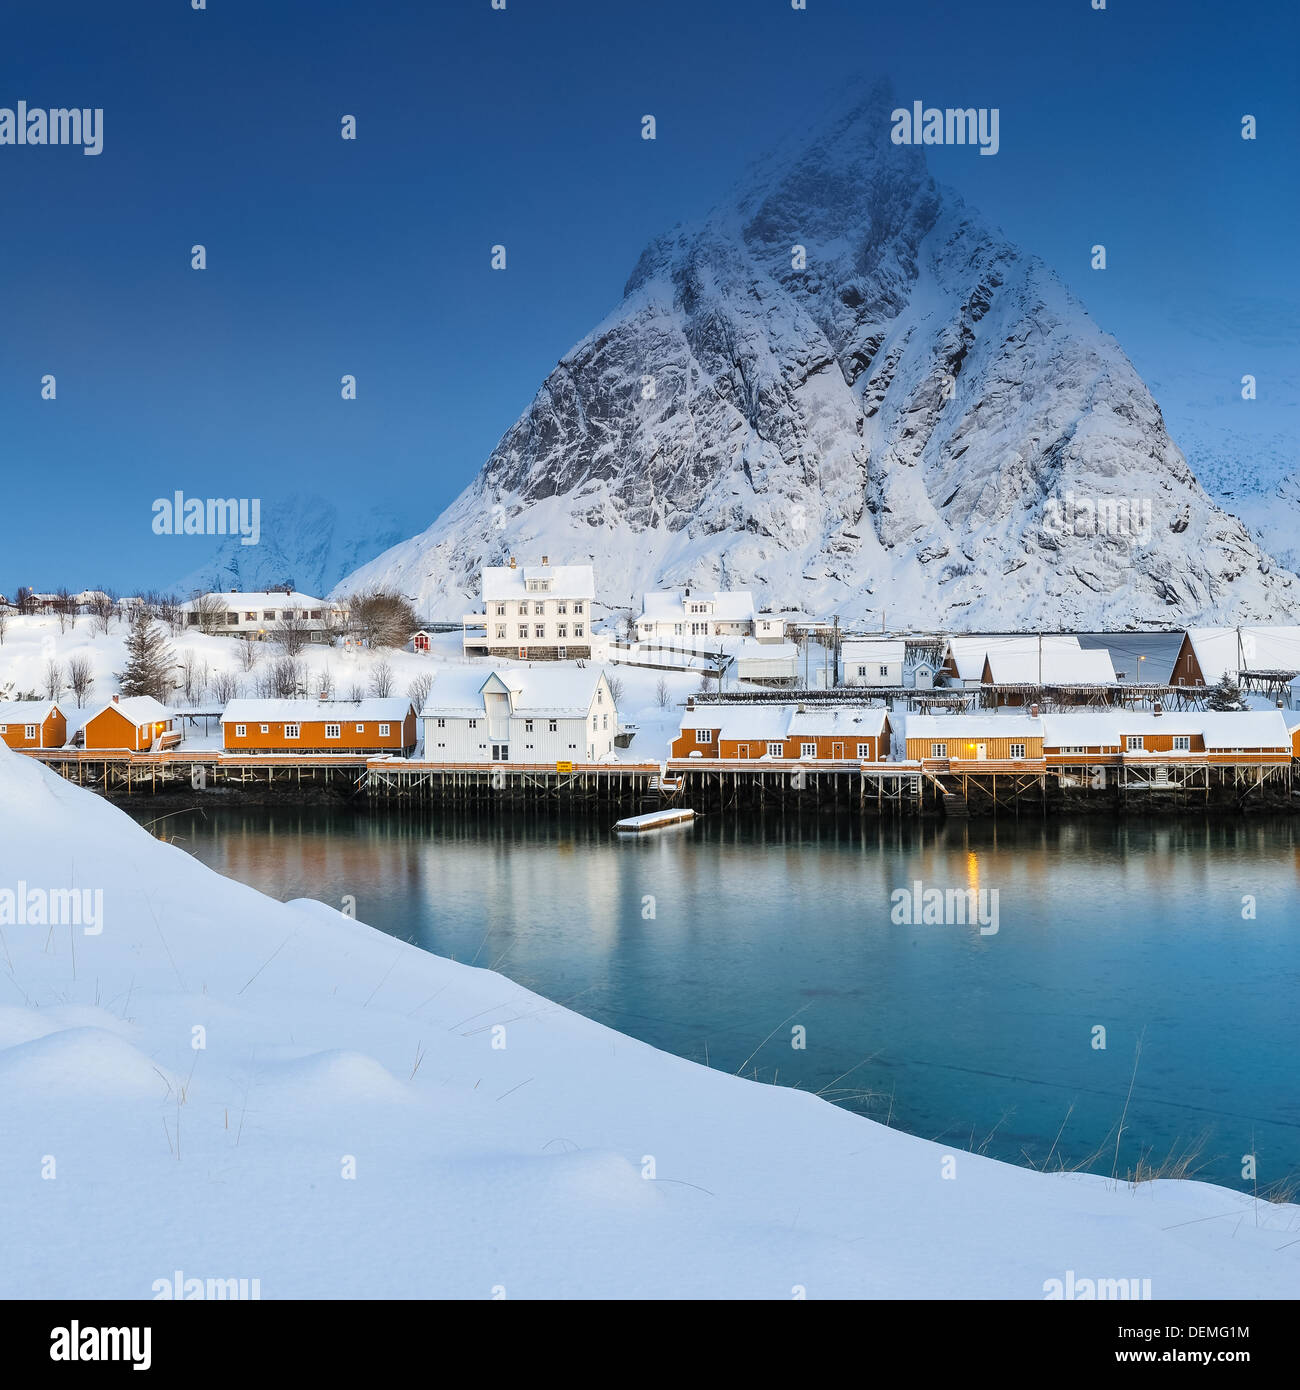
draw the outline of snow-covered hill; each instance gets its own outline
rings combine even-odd
[[[154,1298],[174,1280],[257,1280],[261,1298],[800,1297],[1042,1298],[1054,1279],[1149,1278],[1152,1297],[1295,1297],[1300,1283],[1294,1240],[1297,1209],[1195,1181],[1153,1181],[1137,1190],[1096,1176],[1037,1173],[900,1133],[796,1089],[758,1084],[673,1057],[571,1012],[490,971],[450,962],[366,927],[322,902],[276,902],[204,868],[180,847],[160,844],[113,806],[0,745],[0,893],[7,893],[0,1016],[0,1219],[6,1236],[0,1295],[10,1298]],[[81,926],[47,919],[74,897],[87,908]]]
[[[317,495],[293,495],[278,501],[265,500],[261,512],[261,534],[256,545],[244,545],[238,536],[221,541],[207,560],[166,588],[186,596],[195,591],[235,589],[258,592],[285,585],[313,595],[324,595],[346,575],[401,538],[404,530],[395,515],[375,509],[354,516],[341,511],[335,504]]]
[[[1300,600],[1300,583],[1262,553],[1243,525],[1209,500],[1166,431],[1160,410],[1123,352],[1043,263],[1019,250],[928,175],[921,149],[889,143],[890,92],[879,86],[801,146],[765,160],[701,225],[672,229],[644,250],[617,309],[563,358],[462,496],[423,534],[391,549],[344,581],[340,591],[382,581],[419,597],[422,612],[456,618],[476,593],[478,568],[511,555],[594,561],[609,605],[624,605],[658,582],[750,586],[767,599],[857,617],[868,613],[962,628],[1056,625],[1098,628],[1205,618],[1276,620]],[[1085,524],[1058,525],[1047,503],[1071,499],[1149,508],[1150,536],[1092,535]],[[807,268],[792,268],[802,246]]]

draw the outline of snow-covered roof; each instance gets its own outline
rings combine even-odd
[[[1214,711],[1155,712],[1113,709],[1044,714],[1041,718],[1045,748],[1077,747],[1120,748],[1127,736],[1156,734],[1202,736],[1207,750],[1217,749],[1286,747],[1290,741],[1286,722],[1281,711],[1218,712]]]
[[[953,660],[959,679],[977,681],[981,677],[986,656],[992,651],[1014,652],[1021,649],[1032,650],[1036,658],[1040,639],[1037,635],[987,636],[951,636],[947,643],[947,653]],[[1079,648],[1079,639],[1073,635],[1045,635],[1041,639],[1044,652],[1053,649]]]
[[[704,592],[679,588],[660,591],[649,591],[643,597],[641,619],[656,622],[677,622],[688,620],[692,616],[687,610],[688,603],[706,603],[711,605],[707,616],[716,621],[729,622],[752,622],[756,616],[752,592],[745,590]],[[768,619],[778,618],[782,615],[767,614]]]
[[[493,682],[499,682],[510,692],[512,712],[537,717],[585,717],[592,704],[603,673],[599,668],[549,664],[536,664],[527,666],[487,669],[482,666],[446,666],[439,670],[420,717],[475,717],[485,714],[484,688]]]
[[[0,702],[0,724],[35,723],[43,723],[50,713],[58,708],[57,702],[49,700],[38,700],[34,701],[14,701]]]
[[[104,704],[90,718],[96,718],[107,709],[116,710],[137,727],[148,724],[166,722],[174,718],[173,712],[167,709],[153,697],[145,696],[125,697]]]
[[[797,704],[770,703],[752,704],[703,704],[683,713],[681,730],[718,729],[722,740],[777,740],[789,737],[842,736],[846,738],[879,736],[889,712],[882,706],[813,704],[801,707]]]
[[[1279,626],[1234,628],[1218,627],[1188,628],[1185,634],[1193,650],[1206,684],[1216,684],[1226,672],[1235,676],[1241,670],[1300,670],[1300,626]],[[1179,673],[1175,670],[1170,679],[1175,682]]]
[[[595,595],[593,566],[588,565],[505,566],[484,567],[482,571],[482,589],[484,602],[542,596],[547,595],[558,598],[592,600]],[[549,580],[549,588],[543,591],[528,589],[528,581]]]
[[[338,604],[295,591],[289,593],[279,592],[234,592],[212,591],[181,604],[182,611],[191,611],[199,603],[208,599],[219,599],[231,609],[278,608],[317,608],[338,607]]]
[[[402,722],[411,707],[410,700],[398,697],[373,697],[355,701],[323,701],[288,698],[236,698],[228,702],[221,717],[221,724],[285,722],[296,723],[321,722]]]
[[[1115,684],[1116,677],[1109,652],[1104,648],[1089,649],[1073,646],[1044,645],[1040,656],[1036,639],[1030,648],[991,648],[986,655],[992,683],[1008,685],[1039,683],[1041,669],[1041,682],[1045,684]]]
[[[1033,738],[1043,736],[1043,719],[1020,714],[969,714],[955,713],[943,715],[910,715],[906,717],[905,738],[910,739],[921,738],[941,740],[967,738]]]
[[[845,664],[855,661],[872,661],[886,663],[900,663],[904,660],[906,647],[905,641],[899,638],[875,637],[873,638],[846,638],[842,643],[842,657]]]
[[[1199,714],[1206,749],[1261,748],[1290,747],[1290,733],[1280,711],[1223,712],[1209,711]]]

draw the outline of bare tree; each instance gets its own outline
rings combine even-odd
[[[665,677],[661,675],[659,678],[655,688],[655,694],[656,702],[659,708],[667,708],[670,702],[670,690],[669,685]]]
[[[198,697],[196,689],[199,670],[199,663],[197,655],[192,649],[187,649],[182,652],[179,666],[182,690],[187,701],[193,703]]]
[[[239,654],[239,663],[242,670],[247,673],[252,671],[258,664],[261,654],[252,638],[245,637],[240,639]]]
[[[92,629],[106,635],[109,631],[111,621],[117,610],[116,600],[111,590],[101,589],[93,592],[87,607],[92,620]]]
[[[82,652],[70,657],[67,670],[69,685],[74,695],[78,708],[83,707],[89,694],[95,683],[94,669],[89,657]]]
[[[0,602],[0,645],[4,645],[3,644],[8,622],[8,607],[4,604]]]
[[[316,683],[322,700],[333,700],[335,692],[335,680],[330,666],[327,661],[317,674]]]
[[[392,695],[395,684],[393,670],[390,664],[386,660],[378,662],[371,671],[370,680],[371,691],[374,696],[384,698]]]
[[[56,660],[52,659],[47,662],[44,677],[44,693],[48,699],[56,701],[60,698],[67,685],[65,674],[62,665]]]
[[[208,635],[214,635],[224,626],[227,609],[226,600],[220,594],[211,593],[195,598],[190,611],[192,616],[201,633]]]
[[[607,682],[610,689],[611,695],[616,705],[621,702],[625,688],[625,683],[621,677],[607,674]]]
[[[403,647],[419,626],[418,619],[410,602],[403,596],[393,591],[378,589],[370,589],[354,595],[350,599],[351,623],[353,630],[363,643],[370,647]]]
[[[216,702],[223,707],[232,700],[238,698],[242,691],[242,683],[235,673],[227,670],[219,670],[213,676],[211,682],[212,693]]]
[[[60,634],[64,633],[69,627],[75,627],[77,608],[73,595],[64,585],[55,592],[54,611],[58,621]]]
[[[159,595],[157,599],[157,615],[161,621],[168,624],[174,635],[183,624],[184,617],[180,598],[175,594],[170,592]]]
[[[408,697],[418,714],[427,701],[434,684],[434,678],[429,673],[422,673],[410,683],[408,690]]]
[[[348,700],[354,702],[359,702],[365,698],[365,689],[359,681],[353,680],[349,687]]]
[[[267,696],[274,698],[294,698],[302,693],[304,686],[304,669],[301,663],[291,657],[283,656],[270,663],[265,673],[264,682]]]
[[[287,656],[297,656],[308,643],[310,629],[308,623],[300,614],[298,610],[284,610],[283,615],[273,629],[273,638]]]

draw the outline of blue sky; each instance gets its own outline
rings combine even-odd
[[[995,159],[958,149],[928,151],[933,172],[1066,278],[1151,384],[1172,428],[1242,442],[1244,470],[1256,437],[1295,442],[1300,43],[1294,5],[1271,0],[1239,9],[1177,0],[1115,0],[1100,13],[1086,0],[913,1],[900,7],[859,0],[813,0],[799,13],[785,0],[531,0],[345,4],[330,0],[213,0],[199,13],[184,0],[97,1],[11,11],[0,51],[0,105],[104,107],[104,153],[0,146],[0,507],[0,584],[159,586],[193,568],[209,543],[153,536],[151,500],[172,494],[262,497],[264,528],[286,492],[320,492],[349,509],[391,508],[421,531],[463,487],[562,354],[616,304],[641,247],[660,229],[702,214],[767,147],[807,125],[845,80],[888,75],[902,100],[1001,108],[1001,151]],[[1260,399],[1248,408],[1236,396],[1243,372],[1260,375]],[[1108,245],[1108,271],[1089,269],[1093,241]],[[1259,118],[1259,140],[1239,139],[1243,112]],[[490,270],[490,246],[507,245],[509,270]],[[358,377],[358,400],[339,399],[342,373]],[[358,140],[338,138],[343,113],[357,115]],[[192,244],[207,246],[209,269],[190,270]],[[639,138],[643,113],[656,114],[658,140]],[[40,378],[55,373],[58,400],[40,400]]]

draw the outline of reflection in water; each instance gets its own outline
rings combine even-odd
[[[1258,1153],[1262,1186],[1300,1168],[1300,1104],[1292,1078],[1300,1031],[1293,1002],[1300,979],[1300,829],[1294,820],[1051,820],[873,823],[832,815],[713,817],[661,833],[615,838],[605,813],[367,814],[335,809],[257,807],[169,817],[161,828],[214,869],[283,899],[308,895],[338,906],[351,895],[361,920],[435,952],[494,969],[599,1021],[693,1060],[812,1090],[916,1133],[1016,1161],[1080,1161],[1107,1144],[1097,1168],[1107,1172],[1140,1037],[1143,1047],[1121,1147],[1121,1169],[1205,1137],[1203,1176],[1241,1187],[1241,1155]],[[927,887],[997,891],[1000,907],[997,934],[981,935],[978,925],[893,925],[889,895],[920,880]],[[791,1047],[794,1023],[806,1028],[806,1049]]]

